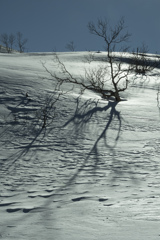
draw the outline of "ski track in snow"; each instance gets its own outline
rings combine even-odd
[[[1,235],[3,239],[46,239],[46,231],[50,240],[54,233],[55,239],[72,239],[76,231],[82,230],[90,232],[92,239],[106,239],[100,235],[94,226],[107,228],[116,227],[119,231],[120,223],[124,222],[130,228],[130,220],[134,221],[136,226],[136,221],[153,221],[157,224],[160,220],[160,161],[159,112],[156,101],[156,91],[152,89],[131,88],[128,92],[129,99],[118,104],[97,99],[83,97],[79,98],[71,94],[65,94],[57,104],[55,117],[46,129],[42,129],[40,120],[35,119],[35,115],[46,93],[43,88],[47,81],[42,79],[39,84],[35,68],[30,65],[24,69],[22,60],[21,68],[26,71],[22,79],[17,79],[17,72],[14,76],[15,67],[12,62],[14,55],[5,60],[11,68],[2,70],[9,75],[5,80],[1,75],[1,95],[0,106],[2,106],[2,113],[0,121],[1,145],[0,166],[1,170],[0,199],[0,214]],[[23,59],[30,58],[34,63],[40,56],[33,55],[33,59],[29,54]],[[35,64],[39,70],[41,64],[39,62]],[[48,80],[47,93],[50,88],[50,81]],[[24,95],[29,91],[29,99]],[[17,56],[17,64],[21,60]],[[105,234],[105,229],[100,233]],[[33,78],[33,74],[35,78],[35,86]],[[30,80],[26,82],[28,75]],[[87,239],[82,233],[83,239]],[[6,81],[9,81],[8,88]],[[75,224],[79,224],[79,228]]]

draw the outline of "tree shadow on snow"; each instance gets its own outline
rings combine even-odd
[[[92,142],[89,144],[91,147],[87,153],[85,148],[85,152],[83,160],[81,159],[79,168],[77,167],[76,171],[73,175],[65,185],[68,186],[74,182],[81,172],[86,171],[89,165],[90,172],[92,172],[92,176],[96,175],[96,171],[101,169],[106,162],[106,155],[110,155],[109,159],[112,159],[112,163],[114,166],[114,161],[115,149],[121,134],[122,121],[123,119],[120,112],[116,108],[118,102],[112,101],[108,101],[106,106],[100,106],[98,101],[88,100],[81,104],[80,98],[77,98],[76,103],[76,109],[74,115],[64,124],[64,128],[71,126],[71,130],[70,133],[74,135],[75,142],[79,137],[83,139],[84,137],[84,148],[88,141]],[[90,133],[93,135],[91,140],[87,135],[87,131],[89,132],[88,128],[90,128]],[[83,147],[81,147],[81,151],[83,151]],[[104,115],[100,117],[99,115]],[[83,135],[84,131],[86,133]],[[96,133],[94,136],[94,131]]]
[[[7,109],[9,110],[9,114],[6,116],[4,124],[1,128],[0,135],[3,140],[1,144],[6,148],[6,145],[9,150],[8,152],[13,152],[8,157],[4,157],[0,162],[0,168],[4,170],[9,170],[15,168],[15,164],[28,154],[30,150],[40,146],[40,141],[45,135],[45,129],[42,129],[40,119],[36,118],[36,114],[37,108],[33,108],[32,105],[34,102],[33,100],[25,96],[18,96],[16,100],[14,98],[10,98],[6,97],[5,102],[16,102],[15,106],[10,106],[10,104],[7,104]],[[24,141],[22,144],[22,139]]]
[[[23,157],[27,156],[27,153],[33,148],[35,148],[39,146],[40,145],[34,145],[38,138],[41,134],[42,133],[42,129],[40,129],[37,133],[32,139],[32,140],[23,146],[19,146],[17,147],[17,151],[14,151],[14,153],[9,155],[9,157],[4,160],[3,159],[0,163],[0,167],[1,169],[6,171],[9,170],[13,170],[15,167],[15,165],[18,161],[18,165],[20,162],[19,162],[22,158]],[[16,150],[16,147],[14,147],[14,150]]]

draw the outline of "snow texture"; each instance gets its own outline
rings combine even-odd
[[[160,239],[160,143],[160,121],[158,97],[159,77],[160,69],[155,69],[152,75],[148,77],[130,75],[130,86],[123,94],[123,100],[119,103],[102,99],[98,94],[86,90],[83,95],[79,95],[78,85],[73,87],[69,84],[65,84],[64,91],[50,112],[46,127],[42,129],[43,121],[43,110],[51,99],[55,99],[59,92],[55,91],[55,80],[45,70],[42,63],[53,73],[60,74],[54,59],[53,53],[36,53],[10,54],[0,53],[0,172],[0,239],[7,240],[12,239],[19,240],[38,239],[75,240],[107,240],[131,240],[135,239],[146,240],[156,240]],[[90,67],[92,63],[85,62],[88,52],[75,52],[73,53],[58,53],[58,55],[69,71],[76,76],[84,75],[84,68]],[[100,65],[106,53],[95,53],[94,67]]]

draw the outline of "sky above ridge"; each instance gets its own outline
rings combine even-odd
[[[19,31],[23,33],[24,38],[28,38],[28,41],[26,45],[26,51],[31,52],[50,52],[54,50],[59,51],[67,51],[66,46],[69,42],[73,41],[75,46],[75,51],[84,51],[88,50],[92,51],[103,50],[104,44],[101,39],[89,33],[87,26],[88,22],[91,21],[96,22],[98,18],[105,18],[109,19],[111,23],[115,24],[123,16],[125,20],[125,24],[132,35],[128,44],[132,49],[138,47],[144,42],[148,45],[149,52],[154,53],[160,53],[160,29],[159,25],[160,21],[160,0],[0,0],[0,10],[1,8],[0,21],[1,25],[0,34],[6,33],[10,34],[11,33],[15,34]]]

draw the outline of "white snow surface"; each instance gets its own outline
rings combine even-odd
[[[117,103],[112,100],[108,101],[103,99],[96,93],[86,90],[83,95],[79,95],[78,87],[65,83],[64,92],[54,106],[51,112],[51,116],[47,121],[47,126],[42,129],[42,110],[48,99],[56,99],[58,92],[54,91],[56,82],[45,70],[42,63],[53,73],[60,74],[54,59],[53,53],[38,53],[6,54],[0,53],[0,60],[0,204],[0,239],[31,240],[47,239],[62,240],[107,240],[160,240],[160,121],[159,106],[157,100],[157,96],[160,80],[158,75],[160,70],[155,68],[152,75],[148,77],[130,75],[130,84],[128,88],[123,94],[124,101]],[[84,76],[84,69],[101,64],[106,53],[95,53],[96,59],[93,63],[87,63],[83,60],[88,56],[88,52],[75,52],[71,53],[57,53],[61,60],[72,74],[78,76]]]

